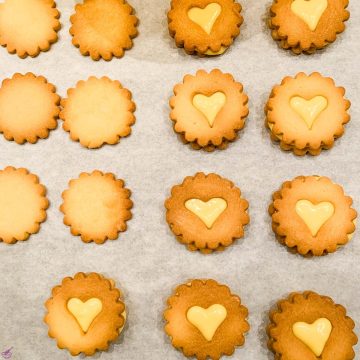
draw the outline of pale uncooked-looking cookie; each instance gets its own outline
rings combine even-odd
[[[36,76],[32,73],[28,73],[24,75],[17,73],[12,78],[4,80],[0,89],[0,131],[7,140],[14,140],[20,144],[26,142],[35,143],[40,138],[48,138],[49,131],[57,127],[57,121],[59,110],[60,97],[55,92],[55,86],[47,82],[45,78],[41,76]]]
[[[16,53],[19,57],[24,58],[28,56],[35,57],[42,51],[48,51],[51,45],[58,40],[57,32],[61,27],[59,20],[60,14],[56,7],[54,0],[5,0],[0,6],[0,44],[7,48],[8,52],[12,54]]]
[[[27,240],[31,234],[38,233],[41,224],[46,218],[46,213],[49,203],[45,195],[46,191],[45,187],[39,183],[38,177],[30,173],[24,168],[15,169],[14,167],[7,167],[3,170],[0,170],[0,241],[10,244],[20,241]]]
[[[127,228],[126,222],[132,217],[130,210],[133,204],[130,198],[131,192],[124,187],[124,181],[115,178],[114,174],[108,173],[105,174],[97,170],[90,174],[88,173],[82,173],[78,179],[71,180],[69,184],[69,189],[63,192],[62,196],[64,201],[60,209],[64,214],[64,224],[70,226],[72,235],[80,235],[83,242],[89,242],[93,241],[99,244],[104,243],[107,239],[114,240],[118,238],[119,232],[124,232]]]
[[[122,87],[119,81],[114,81],[106,77],[99,78],[91,77],[86,81],[82,81],[78,82],[75,88],[68,90],[68,98],[61,101],[63,108],[60,114],[60,118],[64,121],[63,126],[64,130],[69,132],[72,140],[78,141],[84,146],[90,148],[98,148],[106,144],[115,144],[119,142],[121,137],[127,137],[131,132],[131,127],[135,122],[134,112],[136,107],[132,99],[132,95],[130,91]]]

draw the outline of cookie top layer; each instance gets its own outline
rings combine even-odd
[[[61,102],[63,109],[60,114],[60,118],[64,121],[63,126],[64,130],[69,132],[72,140],[78,141],[84,146],[90,148],[98,148],[106,144],[115,144],[119,142],[121,137],[127,137],[131,132],[131,127],[135,122],[134,112],[136,107],[132,99],[132,95],[130,91],[122,87],[119,81],[114,81],[106,77],[99,78],[91,77],[86,81],[79,81],[74,89],[68,89],[68,97]]]
[[[273,229],[278,236],[280,241],[289,247],[294,248],[302,255],[311,254],[319,256],[328,253],[335,252],[339,246],[346,244],[348,242],[355,230],[355,220],[357,216],[357,212],[352,208],[352,199],[344,194],[342,187],[332,182],[329,178],[314,176],[300,176],[291,181],[285,182],[279,191],[275,192],[273,196],[273,202],[270,206],[269,211],[272,218]]]
[[[20,144],[25,142],[36,143],[39,138],[47,138],[50,130],[57,128],[57,119],[60,111],[59,106],[60,102],[60,98],[55,92],[55,86],[47,82],[45,78],[41,76],[36,76],[32,73],[28,73],[24,75],[16,73],[11,79],[4,80],[0,89],[0,131],[7,140],[14,140]]]
[[[183,47],[188,54],[207,55],[219,55],[225,52],[239,34],[243,19],[240,14],[241,10],[241,5],[233,0],[171,0],[171,8],[168,14],[168,22],[170,35],[175,38],[177,47]]]
[[[269,343],[269,347],[274,353],[276,358],[280,358],[286,360],[315,360],[320,357],[324,360],[352,360],[355,356],[353,347],[357,342],[357,337],[353,331],[355,325],[352,319],[346,316],[346,311],[343,306],[335,304],[331,298],[319,295],[313,292],[308,291],[303,293],[292,293],[289,297],[278,302],[276,309],[270,312],[270,324],[268,327]]]
[[[171,197],[165,201],[165,206],[167,210],[166,219],[171,229],[179,241],[187,245],[190,250],[200,250],[206,253],[216,250],[222,250],[226,247],[232,244],[234,240],[244,236],[244,226],[249,223],[249,217],[247,213],[248,205],[247,201],[241,198],[241,191],[230,181],[215,174],[206,175],[203,173],[198,173],[193,177],[186,177],[181,185],[174,186],[171,191]]]
[[[138,35],[137,28],[138,20],[134,14],[134,9],[124,0],[84,0],[83,3],[75,5],[75,14],[71,16],[72,27],[70,29],[70,33],[73,37],[72,43],[77,47],[79,47],[80,51],[83,55],[90,55],[93,60],[98,60],[102,58],[107,61],[111,60],[114,56],[119,58],[123,56],[125,51],[131,48],[133,45],[132,39]]]
[[[38,232],[40,228],[40,224],[46,220],[46,213],[49,203],[45,195],[46,191],[45,187],[39,183],[38,177],[27,170],[22,168],[17,169],[13,167],[7,167],[3,170],[0,170],[0,241],[10,244],[29,239],[30,235]]]
[[[216,69],[208,73],[203,70],[197,71],[196,76],[188,75],[185,76],[182,84],[177,84],[174,88],[174,95],[170,101],[171,110],[170,117],[174,124],[174,130],[178,133],[182,135],[187,142],[195,143],[201,148],[206,148],[209,146],[215,146],[220,147],[224,142],[235,140],[238,132],[244,127],[246,118],[249,112],[247,104],[248,102],[248,97],[243,91],[243,87],[241,83],[235,81],[231,74],[223,74],[220,70]]]
[[[54,0],[5,0],[0,6],[0,44],[6,47],[9,53],[15,53],[22,58],[29,56],[35,57],[42,51],[46,51],[50,48],[51,44],[57,41],[57,32],[61,27],[59,20],[60,14],[56,7]]]
[[[299,73],[294,78],[290,77],[284,78],[281,84],[273,88],[268,102],[265,109],[267,124],[271,132],[281,144],[287,146],[291,149],[300,151],[299,156],[309,151],[314,151],[317,155],[323,148],[328,149],[332,147],[335,140],[343,135],[345,129],[344,126],[350,119],[348,112],[350,106],[350,102],[344,98],[345,89],[341,87],[337,87],[332,79],[324,77],[318,73],[314,73],[307,75],[303,73]]]
[[[114,240],[118,238],[119,234],[127,229],[126,223],[131,217],[132,202],[130,198],[131,191],[124,187],[124,181],[115,178],[115,174],[107,173],[105,174],[97,170],[90,174],[88,173],[82,173],[79,178],[69,182],[69,189],[63,192],[62,196],[64,201],[60,208],[64,215],[64,224],[70,226],[72,235],[80,235],[83,242],[89,242],[93,241],[99,244],[104,243],[107,239]]]
[[[208,357],[212,359],[219,359],[223,354],[230,355],[234,353],[235,347],[243,345],[245,341],[245,333],[249,331],[249,325],[246,320],[248,313],[247,308],[241,304],[241,299],[237,296],[232,294],[230,290],[227,286],[219,284],[213,280],[193,280],[185,284],[178,286],[171,297],[167,301],[168,307],[164,313],[164,317],[166,321],[165,331],[171,339],[173,346],[183,351],[185,356],[194,356],[198,359],[204,360]]]
[[[274,39],[281,42],[282,47],[289,48],[296,53],[306,52],[311,53],[326,46],[336,40],[337,35],[345,30],[344,22],[349,19],[350,13],[346,10],[349,0],[275,0],[270,10],[271,18],[269,23]]]
[[[53,288],[51,297],[47,300],[45,304],[47,311],[44,321],[49,326],[49,336],[56,339],[59,349],[68,349],[73,356],[82,353],[89,356],[94,354],[98,350],[107,350],[111,341],[113,341],[118,337],[124,326],[126,317],[125,304],[120,300],[121,293],[115,286],[114,280],[106,279],[103,275],[95,273],[83,274],[85,273],[78,273],[73,277],[64,278],[61,284]]]

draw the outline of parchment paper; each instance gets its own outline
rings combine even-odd
[[[267,210],[272,194],[283,182],[296,176],[316,174],[328,176],[344,186],[346,193],[353,197],[355,206],[360,209],[359,169],[360,135],[359,51],[360,11],[356,1],[351,0],[351,17],[346,30],[334,45],[315,55],[297,57],[277,47],[264,23],[271,0],[241,0],[245,22],[241,29],[241,35],[224,56],[211,59],[201,59],[189,56],[175,46],[167,31],[166,13],[169,6],[169,0],[131,0],[141,22],[134,48],[119,60],[94,62],[88,57],[83,57],[71,43],[69,20],[75,1],[57,0],[62,26],[59,41],[47,52],[34,59],[22,60],[0,48],[0,80],[11,76],[16,72],[32,72],[43,75],[56,86],[61,96],[80,79],[105,75],[121,81],[123,85],[131,90],[137,104],[136,121],[132,135],[115,146],[105,146],[99,150],[91,151],[72,141],[60,126],[45,140],[21,146],[0,136],[0,169],[8,165],[27,168],[38,175],[47,188],[51,206],[48,211],[48,218],[37,235],[33,235],[28,241],[10,246],[0,242],[0,352],[13,346],[13,360],[71,359],[67,351],[58,350],[54,340],[47,337],[47,327],[42,321],[45,311],[43,303],[50,295],[50,290],[64,278],[80,271],[96,271],[115,279],[124,294],[129,313],[127,325],[119,341],[107,352],[97,354],[94,358],[125,360],[164,360],[183,359],[183,355],[172,347],[163,330],[162,314],[166,299],[177,285],[192,278],[213,278],[230,286],[250,310],[251,331],[246,338],[245,346],[235,352],[234,359],[255,360],[274,359],[267,349],[265,329],[268,309],[279,299],[294,291],[311,289],[330,296],[346,307],[350,316],[360,325],[359,279],[360,271],[360,247],[358,235],[345,247],[334,254],[319,258],[307,259],[290,253],[274,239]],[[346,135],[338,141],[333,149],[316,157],[299,158],[281,151],[278,146],[272,144],[264,127],[263,107],[271,88],[287,75],[294,75],[300,71],[319,71],[347,89],[346,95],[352,102],[352,120],[346,128]],[[251,224],[246,228],[246,237],[222,253],[207,256],[190,252],[174,238],[165,220],[164,201],[169,195],[171,187],[198,171],[215,172],[234,181],[242,190],[250,205]],[[250,100],[250,116],[240,139],[226,150],[209,154],[193,150],[182,144],[174,133],[168,115],[168,101],[174,85],[187,74],[202,68],[210,71],[214,66],[232,74],[243,83]],[[133,193],[134,209],[128,230],[116,241],[109,241],[103,245],[86,244],[72,235],[63,223],[59,209],[62,191],[67,188],[68,181],[83,172],[96,169],[112,172],[124,180]]]

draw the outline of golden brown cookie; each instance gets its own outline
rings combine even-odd
[[[175,39],[177,47],[182,48],[189,54],[195,54],[201,56],[214,56],[223,54],[231,45],[236,37],[240,34],[240,27],[243,21],[241,14],[241,5],[233,0],[171,0],[171,8],[168,14],[168,23],[170,35]]]
[[[268,345],[270,350],[274,352],[274,359],[291,360],[349,360],[354,359],[355,355],[353,347],[358,341],[357,337],[353,331],[355,325],[353,320],[346,315],[346,310],[343,306],[336,304],[330,297],[322,296],[310,291],[300,293],[292,293],[285,299],[278,301],[276,309],[270,312],[270,323],[267,329],[269,340]]]
[[[266,120],[266,126],[270,129],[271,139],[276,142],[279,142],[282,149],[287,151],[291,150],[297,155],[303,156],[307,153],[314,155],[319,155],[323,149],[329,149],[334,145],[334,141],[343,135],[345,129],[344,126],[350,119],[348,111],[351,105],[349,101],[344,98],[345,93],[345,89],[341,87],[336,87],[333,79],[324,77],[320,74],[315,72],[310,75],[302,73],[297,74],[294,78],[288,77],[284,78],[281,84],[274,87],[265,108]]]
[[[126,310],[125,305],[121,300],[121,291],[115,287],[115,282],[111,279],[107,279],[103,275],[95,273],[77,273],[74,278],[68,277],[63,279],[62,284],[53,288],[51,297],[45,303],[47,310],[44,320],[49,328],[48,335],[56,340],[57,344],[60,349],[68,349],[72,355],[77,355],[83,353],[88,356],[93,354],[97,351],[103,351],[108,349],[110,342],[116,340],[122,331],[124,327],[126,319]]]
[[[46,51],[50,49],[51,44],[56,42],[58,38],[57,33],[61,26],[59,20],[60,14],[56,7],[54,0],[5,0],[0,6],[0,44],[7,48],[8,52],[12,54],[16,53],[21,58],[25,58],[28,56],[35,57],[42,51]]]
[[[56,93],[55,86],[50,83],[43,77],[28,73],[24,75],[17,73],[10,79],[5,79],[2,83],[0,90],[0,131],[7,140],[15,140],[18,144],[22,144],[26,142],[36,143],[39,138],[43,139],[48,137],[49,131],[57,127],[57,121],[60,110],[59,108],[60,98]]]
[[[174,129],[181,137],[184,143],[190,143],[194,149],[203,149],[207,151],[212,151],[216,149],[225,149],[229,143],[237,138],[237,133],[245,126],[245,120],[249,112],[248,105],[248,97],[243,91],[243,87],[241,83],[235,81],[231,74],[223,74],[220,70],[216,69],[208,73],[203,70],[197,71],[196,76],[188,75],[184,77],[183,83],[177,84],[174,88],[174,95],[170,101],[171,112],[170,117],[173,122]]]
[[[138,20],[134,13],[134,9],[124,0],[86,0],[75,6],[75,14],[71,16],[72,27],[70,29],[70,33],[73,37],[72,43],[80,49],[81,54],[86,56],[90,55],[93,60],[98,60],[102,58],[107,61],[111,60],[114,56],[120,59],[124,54],[125,50],[131,49],[133,45],[132,39],[138,35],[137,28]]]
[[[166,210],[166,219],[170,228],[180,242],[186,245],[189,250],[199,250],[204,253],[210,253],[213,251],[222,250],[231,245],[235,240],[244,236],[244,226],[250,222],[247,210],[249,205],[247,201],[242,198],[240,189],[235,186],[232,182],[215,174],[210,174],[198,173],[193,177],[186,177],[181,185],[174,186],[171,191],[171,197],[166,200],[165,204]]]
[[[119,81],[110,79],[106,77],[99,78],[91,77],[86,81],[82,81],[78,82],[75,88],[68,90],[68,98],[62,100],[61,104],[63,108],[60,114],[60,118],[64,120],[63,129],[69,132],[72,140],[78,141],[84,146],[90,148],[98,148],[106,144],[115,144],[119,142],[121,137],[127,137],[131,132],[131,127],[135,122],[134,112],[136,107],[132,99],[132,95],[130,91],[122,87]]]
[[[233,295],[230,290],[226,285],[222,285],[213,280],[193,280],[177,287],[174,293],[167,301],[168,307],[164,313],[164,317],[166,321],[165,332],[170,338],[173,346],[183,352],[185,356],[190,357],[194,356],[199,360],[204,360],[208,359],[217,360],[223,355],[233,355],[236,346],[242,346],[245,341],[245,333],[249,331],[250,327],[246,320],[248,313],[247,308],[241,304],[241,300],[237,295]]]
[[[349,19],[350,13],[346,10],[349,0],[274,0],[270,10],[270,16],[269,25],[273,39],[277,41],[282,48],[291,50],[296,54],[305,53],[310,54],[325,47],[336,40],[337,34],[342,33],[345,29],[344,22]]]
[[[39,181],[38,177],[27,170],[23,168],[6,167],[4,170],[0,170],[0,242],[11,244],[28,239],[30,235],[38,232],[40,228],[40,224],[46,220],[46,210],[49,205],[46,195],[46,189]]]
[[[107,240],[116,240],[121,232],[126,231],[127,227],[126,223],[132,216],[130,209],[134,206],[130,198],[131,192],[124,187],[124,180],[116,179],[114,174],[110,173],[104,173],[96,170],[91,173],[82,173],[79,178],[69,182],[69,188],[62,193],[63,203],[59,209],[64,213],[64,224],[71,227],[71,233],[76,236],[81,236],[82,241],[87,243],[93,241],[98,244],[102,244]]]
[[[295,250],[302,255],[312,254],[318,256],[330,253],[335,252],[339,246],[344,245],[351,239],[355,229],[355,220],[357,216],[357,212],[352,208],[352,201],[351,197],[345,195],[343,189],[340,185],[334,184],[328,177],[310,176],[300,176],[291,181],[287,181],[282,184],[281,189],[273,194],[273,201],[269,208],[269,212],[272,218],[272,227],[279,241],[283,244]]]

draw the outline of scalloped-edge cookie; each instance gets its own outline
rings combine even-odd
[[[0,6],[0,45],[4,46],[10,54],[16,54],[21,58],[26,58],[27,56],[36,57],[40,52],[49,50],[51,45],[56,42],[58,38],[57,33],[61,26],[59,20],[60,14],[56,7],[56,3],[52,0],[5,0]]]
[[[182,351],[185,356],[190,357],[194,356],[199,360],[204,360],[208,359],[217,360],[223,355],[233,355],[236,346],[242,346],[245,342],[245,334],[249,331],[250,327],[246,319],[248,315],[248,311],[237,295],[233,295],[228,287],[210,279],[206,280],[200,280],[196,279],[178,286],[167,302],[168,307],[163,314],[166,321],[165,332],[170,338],[173,346]]]
[[[28,239],[30,235],[38,232],[40,228],[40,224],[46,220],[46,210],[49,205],[48,199],[46,197],[46,189],[43,185],[39,183],[39,178],[24,168],[16,168],[9,166],[0,171],[0,242],[4,242],[8,244],[13,244],[19,241],[23,241]]]
[[[171,197],[166,200],[165,204],[166,210],[166,219],[170,228],[180,242],[187,245],[188,249],[193,251],[198,250],[206,254],[215,251],[221,251],[232,244],[235,240],[244,237],[244,226],[248,224],[250,220],[247,211],[249,205],[247,201],[241,197],[241,191],[230,181],[212,173],[207,175],[203,173],[198,173],[191,177],[186,177],[182,184],[174,186],[171,190]]]
[[[61,104],[63,108],[59,116],[63,121],[63,129],[69,133],[72,140],[80,142],[84,147],[91,148],[98,148],[106,144],[117,144],[120,140],[120,138],[129,136],[131,132],[131,127],[135,122],[135,118],[134,114],[136,106],[132,99],[132,93],[127,89],[122,87],[121,83],[116,80],[112,80],[107,77],[98,78],[94,77],[90,77],[87,81],[78,81],[76,87],[68,90],[66,99],[62,99]]]
[[[270,14],[269,25],[273,39],[277,41],[282,48],[292,50],[293,53],[298,54],[304,53],[311,54],[325,47],[336,40],[337,35],[341,33],[345,30],[345,26],[344,22],[349,19],[350,14],[346,9],[349,3],[349,0],[274,0],[273,4],[270,9]]]
[[[51,296],[45,303],[47,311],[44,320],[49,329],[48,336],[57,340],[57,346],[61,349],[67,349],[74,356],[82,353],[88,356],[92,355],[97,351],[103,351],[107,350],[111,342],[118,338],[124,327],[126,319],[126,308],[124,303],[121,299],[121,294],[120,290],[116,288],[115,283],[112,279],[107,279],[103,275],[96,273],[89,273],[85,274],[80,272],[73,277],[67,277],[63,279],[61,284],[52,289]]]
[[[27,73],[24,75],[17,73],[11,78],[3,80],[0,90],[0,131],[8,141],[13,140],[19,144],[27,142],[32,143],[36,143],[40,137],[42,139],[49,137],[49,131],[57,128],[57,121],[60,110],[60,98],[56,93],[55,86],[50,83],[42,76],[37,76],[32,73]]]
[[[346,315],[346,309],[341,305],[335,304],[333,300],[329,297],[320,295],[311,291],[291,293],[287,298],[278,301],[276,308],[269,312],[270,322],[267,328],[268,338],[269,336],[268,347],[274,354],[274,359],[291,360],[351,360],[355,358],[355,354],[353,346],[357,344],[358,339],[353,330],[355,326],[354,321]]]
[[[282,81],[281,85],[277,85],[273,88],[265,108],[266,119],[265,124],[270,131],[271,139],[275,142],[279,142],[282,149],[286,151],[291,151],[296,155],[302,156],[306,154],[314,155],[319,155],[322,150],[326,150],[332,148],[336,139],[342,136],[345,130],[345,124],[349,122],[350,118],[348,111],[351,105],[350,101],[344,98],[345,92],[345,88],[336,86],[333,79],[324,77],[316,72],[309,75],[302,73],[297,74],[294,78],[290,77],[285,77]]]
[[[345,195],[343,189],[340,185],[334,184],[328,177],[312,176],[298,176],[294,180],[284,182],[279,190],[273,194],[273,201],[269,208],[269,213],[272,218],[272,228],[279,242],[287,246],[302,255],[311,255],[319,256],[334,252],[341,246],[346,244],[352,237],[355,230],[355,224],[357,213],[352,207],[353,202],[351,197]]]
[[[215,56],[223,54],[232,44],[234,40],[240,33],[240,27],[243,22],[243,18],[240,13],[242,9],[241,5],[237,2],[233,0],[171,0],[171,8],[168,14],[168,25],[170,34],[175,40],[177,47],[182,48],[189,54],[195,54],[201,56]]]
[[[179,134],[184,143],[190,143],[194,149],[203,149],[210,152],[216,149],[226,149],[229,143],[236,140],[238,132],[244,127],[246,118],[249,112],[248,105],[248,97],[243,91],[243,85],[235,81],[232,75],[223,73],[219,69],[215,69],[208,73],[203,70],[199,70],[195,76],[187,75],[184,78],[183,83],[177,84],[174,88],[174,95],[170,100],[170,108],[171,106],[170,118],[173,122],[174,131]]]
[[[87,243],[93,241],[98,244],[102,244],[107,240],[116,240],[121,232],[127,231],[127,221],[131,219],[132,215],[130,210],[134,204],[130,201],[131,191],[124,187],[124,181],[116,178],[114,174],[110,173],[103,173],[100,171],[96,170],[91,173],[81,173],[78,179],[74,179],[69,182],[69,188],[62,193],[63,202],[60,208],[64,215],[64,224],[70,226],[72,235],[81,236],[82,241]]]
[[[138,20],[134,13],[134,9],[124,0],[85,0],[75,6],[75,13],[70,18],[72,25],[70,29],[70,33],[73,37],[72,42],[80,51],[82,55],[86,56],[90,55],[93,60],[103,59],[109,62],[114,56],[120,58],[124,56],[126,50],[132,49],[133,43],[132,39],[136,37],[138,33],[137,28]]]

